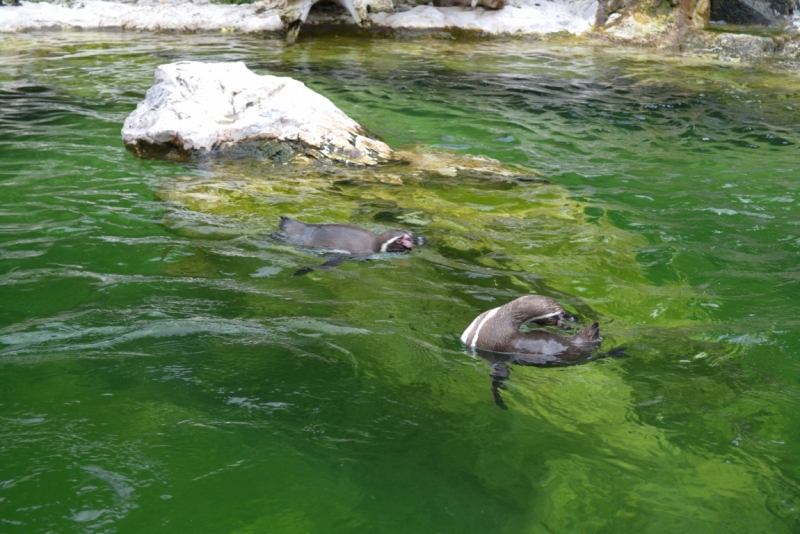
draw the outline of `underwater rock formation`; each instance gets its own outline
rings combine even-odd
[[[800,34],[790,34],[779,36],[764,36],[741,34],[706,32],[697,32],[687,37],[681,44],[681,49],[684,54],[705,56],[724,61],[759,61],[769,58],[795,62],[800,57]]]
[[[376,139],[362,126],[336,107],[331,101],[306,87],[303,83],[288,77],[260,76],[252,72],[242,63],[206,63],[189,61],[162,65],[156,69],[154,86],[149,89],[145,99],[127,118],[122,129],[122,135],[126,148],[136,156],[183,160],[198,156],[217,155],[259,157],[281,162],[290,160],[367,166],[399,160],[385,143]]]

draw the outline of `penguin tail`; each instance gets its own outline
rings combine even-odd
[[[292,227],[296,225],[300,225],[301,223],[289,217],[284,216],[280,216],[279,229],[273,233],[269,234],[269,237],[278,241],[285,242],[287,241],[288,235],[292,233]]]
[[[578,331],[575,336],[575,340],[580,343],[590,343],[597,342],[601,341],[599,325],[596,321],[590,325]]]
[[[302,233],[305,230],[306,226],[305,224],[301,222],[286,216],[280,216],[279,229],[289,235]]]
[[[288,217],[284,216],[280,216],[280,220],[279,227],[281,230],[286,231],[286,226],[291,224],[295,222],[297,222]]]

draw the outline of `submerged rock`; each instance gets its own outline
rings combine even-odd
[[[687,37],[681,45],[681,50],[686,54],[706,56],[719,60],[733,62],[738,62],[743,60],[755,62],[766,59],[789,60],[795,62],[800,58],[800,35],[796,34],[770,37],[753,35],[709,32],[697,32]]]
[[[292,160],[365,166],[397,161],[395,154],[386,144],[376,139],[362,126],[336,107],[331,101],[306,87],[303,83],[288,77],[260,76],[252,72],[242,62],[230,63],[180,62],[158,66],[155,75],[155,85],[148,90],[145,99],[125,121],[121,134],[126,148],[136,156],[179,160],[208,155],[241,155],[256,156],[282,162]]]

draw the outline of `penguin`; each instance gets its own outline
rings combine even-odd
[[[545,330],[534,329],[519,331],[524,324],[534,324],[540,326],[556,326],[567,329],[567,322],[576,322],[575,317],[566,312],[557,301],[549,297],[537,295],[528,295],[480,314],[462,334],[461,341],[476,354],[487,360],[491,366],[492,391],[496,404],[506,410],[498,389],[507,389],[504,382],[510,375],[509,363],[543,367],[572,365],[606,357],[625,357],[625,347],[616,348],[604,354],[594,354],[602,342],[598,323],[594,322],[571,335],[563,335]]]
[[[275,238],[292,245],[321,250],[333,256],[322,267],[332,267],[348,259],[366,258],[375,254],[387,252],[407,252],[418,246],[427,245],[427,237],[415,236],[409,232],[396,229],[387,231],[380,235],[356,226],[340,224],[307,224],[285,216],[281,216],[279,226],[280,232],[273,234]],[[294,274],[304,274],[312,269],[307,267]]]

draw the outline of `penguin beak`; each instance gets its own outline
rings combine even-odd
[[[566,312],[562,312],[559,316],[557,322],[557,326],[558,326],[564,329],[569,329],[572,327],[564,322],[566,321],[577,322],[576,318],[570,314]]]
[[[409,234],[405,234],[399,242],[405,249],[409,250],[416,246],[422,246],[427,243],[427,239],[422,236],[414,236]]]

